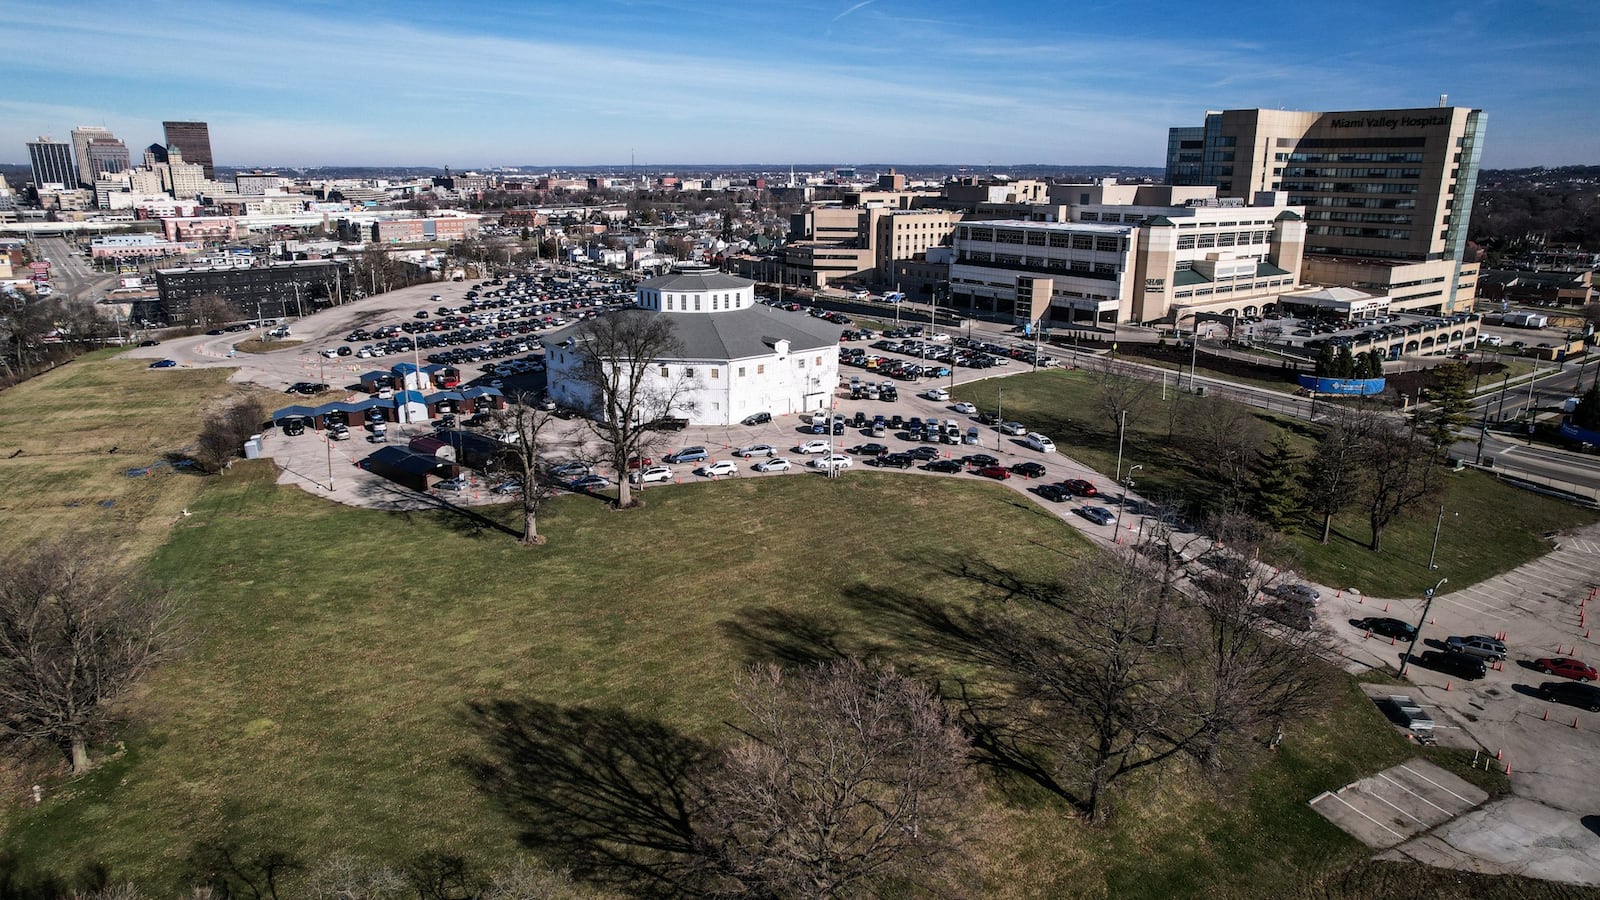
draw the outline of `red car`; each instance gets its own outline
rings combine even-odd
[[[1005,466],[995,465],[978,468],[973,470],[973,474],[999,480],[1005,480],[1010,478],[1012,473]]]
[[[1583,681],[1595,681],[1597,677],[1597,669],[1577,659],[1558,657],[1556,658],[1543,658],[1534,660],[1533,667],[1545,675],[1553,675]]]
[[[634,470],[649,466],[653,464],[653,459],[648,456],[636,456],[630,458],[628,465],[629,470]]]
[[[1089,497],[1099,495],[1097,490],[1089,481],[1078,479],[1073,479],[1062,482],[1063,486],[1077,496]]]

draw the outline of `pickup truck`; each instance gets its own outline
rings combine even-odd
[[[645,424],[646,429],[658,431],[683,431],[689,426],[689,420],[685,418],[665,416]]]

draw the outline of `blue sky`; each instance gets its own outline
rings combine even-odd
[[[1223,0],[1211,3],[892,0],[589,0],[579,3],[323,2],[58,2],[7,0],[8,50],[0,66],[0,159],[26,161],[24,142],[44,133],[64,141],[75,124],[105,124],[134,149],[159,140],[162,119],[208,120],[217,162],[230,165],[403,164],[454,166],[594,164],[761,163],[1162,164],[1168,125],[1200,123],[1206,109],[1265,107],[1339,111],[1432,106],[1440,95],[1490,114],[1484,164],[1499,167],[1600,162],[1600,31],[1592,0],[1296,3]]]

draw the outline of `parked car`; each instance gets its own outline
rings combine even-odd
[[[1055,446],[1050,438],[1040,433],[1031,432],[1026,435],[1024,442],[1026,446],[1037,451],[1045,453],[1054,453],[1056,449]]]
[[[881,467],[891,467],[901,469],[907,469],[915,465],[916,460],[907,453],[893,453],[876,457],[872,462]]]
[[[923,467],[926,471],[944,473],[958,473],[963,471],[965,467],[960,461],[951,459],[934,459],[927,462]]]
[[[574,491],[590,491],[602,489],[610,486],[611,482],[603,476],[596,474],[589,474],[570,482],[569,488]]]
[[[1002,434],[1014,436],[1023,436],[1028,434],[1028,429],[1021,422],[1006,422],[999,427]]]
[[[630,482],[638,484],[657,482],[670,482],[673,478],[673,472],[668,466],[653,465],[640,468],[630,473],[629,478]]]
[[[809,466],[820,469],[836,469],[849,467],[852,461],[850,457],[840,454],[833,454],[833,455],[821,457],[810,461]]]
[[[976,468],[973,470],[973,474],[998,480],[1005,480],[1011,478],[1011,471],[1004,467],[999,465],[990,465]]]
[[[757,444],[738,448],[733,451],[733,455],[743,458],[749,458],[757,456],[762,456],[771,457],[776,455],[776,449],[770,445],[764,444]]]
[[[959,414],[968,415],[976,414],[977,410],[975,406],[968,402],[958,402],[951,407],[951,410]]]
[[[1497,639],[1482,635],[1469,635],[1465,636],[1452,636],[1446,639],[1446,649],[1494,661],[1505,660],[1507,653],[1505,645]]]
[[[830,445],[828,441],[813,440],[804,443],[794,448],[795,452],[807,455],[829,453]]]
[[[737,464],[728,460],[722,460],[705,465],[693,470],[695,474],[702,477],[721,477],[736,476],[740,473]]]
[[[1071,479],[1063,482],[1061,484],[1077,496],[1087,497],[1098,496],[1098,491],[1093,484],[1085,480],[1079,479]]]
[[[1264,611],[1265,616],[1271,620],[1292,629],[1299,631],[1308,631],[1313,629],[1315,625],[1315,616],[1303,604],[1279,603],[1268,606]]]
[[[304,433],[306,426],[305,420],[301,418],[292,417],[285,419],[282,423],[281,428],[284,435],[289,436],[297,436]]]
[[[1060,484],[1048,483],[1037,486],[1034,490],[1040,497],[1053,502],[1063,502],[1072,498],[1072,492]]]
[[[947,390],[943,388],[932,388],[924,392],[923,396],[930,401],[941,402],[948,401],[950,396]]]
[[[742,424],[746,426],[752,426],[769,423],[773,420],[770,412],[759,412],[746,417],[742,420]]]
[[[1546,701],[1557,702],[1593,711],[1600,711],[1600,688],[1590,685],[1577,682],[1544,682],[1536,689],[1539,696]]]
[[[572,461],[560,464],[551,468],[550,473],[553,477],[563,480],[578,478],[590,473],[590,467],[584,463]]]
[[[1011,467],[1011,471],[1015,474],[1023,477],[1032,478],[1044,477],[1046,473],[1046,467],[1042,464],[1037,462],[1027,461],[1014,464]]]
[[[1354,621],[1354,626],[1358,629],[1382,636],[1409,641],[1415,636],[1416,630],[1414,626],[1401,620],[1389,617],[1369,617]]]
[[[351,434],[347,425],[340,424],[336,424],[329,427],[328,431],[330,439],[336,441],[345,441],[351,439]]]
[[[984,467],[995,466],[999,464],[998,458],[987,454],[969,454],[960,460],[970,466],[977,467]]]
[[[1306,604],[1317,604],[1320,600],[1320,592],[1306,584],[1283,584],[1274,586],[1266,591],[1281,600]]]
[[[1582,681],[1595,681],[1597,677],[1597,672],[1595,668],[1577,659],[1562,657],[1542,658],[1533,661],[1533,667],[1545,675],[1552,675]]]
[[[147,368],[155,369],[176,367],[178,364],[174,359],[164,359],[151,363]]]
[[[1086,506],[1075,510],[1077,514],[1101,526],[1113,524],[1115,516],[1109,509],[1099,506]]]
[[[876,457],[888,453],[888,446],[878,443],[873,442],[860,445],[849,449],[849,452],[859,455],[870,457]]]
[[[520,478],[509,478],[494,485],[491,489],[492,493],[499,495],[513,495],[521,493],[524,484]]]
[[[457,476],[452,478],[440,481],[434,485],[436,490],[451,492],[459,492],[465,490],[468,486],[469,482],[466,476]]]
[[[1483,658],[1454,651],[1445,651],[1429,650],[1423,652],[1417,659],[1419,665],[1444,673],[1467,679],[1475,679],[1485,677],[1487,666]]]
[[[756,471],[765,473],[768,472],[777,472],[788,471],[792,465],[790,460],[785,457],[774,457],[755,464],[752,468]]]
[[[148,347],[159,346],[160,341],[156,340],[146,340],[139,342],[138,347]]]
[[[694,462],[701,462],[709,460],[709,454],[704,446],[692,446],[683,448],[664,457],[665,462],[675,464]]]
[[[916,460],[934,460],[939,458],[939,452],[936,448],[929,446],[919,446],[906,451],[906,455]]]

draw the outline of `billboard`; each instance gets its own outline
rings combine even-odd
[[[1308,375],[1298,375],[1298,381],[1301,387],[1314,392],[1328,394],[1358,396],[1369,396],[1381,393],[1385,388],[1386,378],[1350,379],[1324,378]]]

